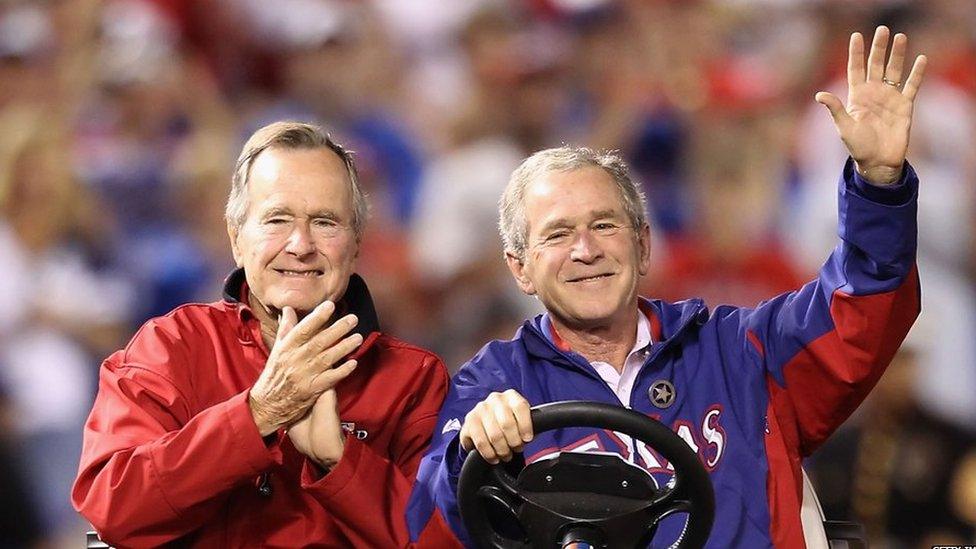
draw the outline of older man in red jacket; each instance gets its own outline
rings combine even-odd
[[[247,142],[237,164],[227,208],[228,231],[238,269],[228,277],[222,302],[186,305],[146,323],[126,347],[107,358],[100,371],[99,393],[87,424],[79,474],[72,492],[73,505],[94,525],[103,540],[120,547],[157,546],[172,543],[201,547],[392,547],[409,545],[403,509],[448,386],[448,374],[435,355],[381,333],[367,287],[353,272],[367,207],[350,154],[313,125],[277,122],[256,132]],[[457,544],[440,518],[433,518],[416,544],[438,546]]]

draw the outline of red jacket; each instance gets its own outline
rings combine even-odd
[[[98,395],[86,425],[79,473],[71,493],[74,506],[93,524],[103,540],[117,546],[158,546],[179,539],[179,546],[212,547],[398,547],[410,545],[404,515],[409,492],[447,390],[448,374],[442,362],[433,354],[380,333],[371,300],[363,280],[353,275],[342,305],[359,316],[364,342],[355,354],[360,366],[337,387],[341,419],[348,434],[343,459],[326,475],[319,478],[314,467],[281,432],[263,440],[252,419],[247,400],[249,390],[264,367],[269,352],[261,337],[259,323],[247,306],[242,270],[230,276],[223,302],[186,305],[144,324],[126,348],[108,357],[101,368]],[[458,544],[439,517],[433,518],[416,544],[440,547]]]

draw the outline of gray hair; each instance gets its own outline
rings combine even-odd
[[[238,228],[245,222],[248,206],[247,188],[251,166],[259,154],[272,147],[287,149],[311,149],[326,148],[335,153],[343,161],[349,181],[353,202],[353,214],[352,227],[357,239],[361,239],[368,213],[368,205],[366,197],[360,186],[358,174],[353,158],[353,153],[334,141],[331,136],[320,127],[312,124],[290,121],[281,121],[269,124],[259,129],[247,140],[237,161],[225,211],[225,218],[230,226]]]
[[[536,152],[525,160],[515,169],[499,202],[499,230],[504,246],[504,251],[520,259],[524,259],[527,246],[528,225],[525,213],[525,195],[528,184],[551,172],[568,172],[591,166],[604,170],[613,180],[620,192],[626,215],[635,228],[640,228],[647,224],[646,199],[643,192],[630,177],[628,167],[617,151],[591,149],[584,147],[561,146]]]

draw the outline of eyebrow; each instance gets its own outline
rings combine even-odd
[[[312,219],[326,219],[339,222],[343,221],[343,217],[336,212],[332,210],[319,210],[321,211],[312,212],[309,217]]]
[[[565,218],[559,218],[544,224],[540,230],[543,234],[556,229],[573,228],[574,224],[569,220]],[[607,218],[615,218],[619,217],[617,212],[609,209],[607,210],[592,211],[589,213],[590,217],[590,222]]]
[[[272,217],[284,215],[285,216],[293,216],[293,213],[288,209],[284,207],[278,206],[274,206],[262,212],[259,218],[265,220]]]
[[[263,213],[261,217],[263,220],[275,216],[282,215],[294,217],[295,215],[290,209],[283,206],[273,206]],[[332,210],[319,210],[312,213],[308,216],[312,219],[327,219],[341,221],[342,217],[339,214]]]

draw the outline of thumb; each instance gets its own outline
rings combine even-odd
[[[282,312],[279,318],[278,327],[276,338],[277,342],[281,340],[294,328],[298,321],[297,314],[293,308],[289,306],[285,306],[282,310]]]
[[[820,91],[815,96],[815,100],[826,107],[829,111],[833,119],[835,124],[842,135],[845,133],[853,121],[847,112],[843,102],[835,95],[829,92]]]
[[[324,404],[332,407],[336,407],[338,400],[337,393],[335,387],[326,390],[319,396],[318,400]]]

